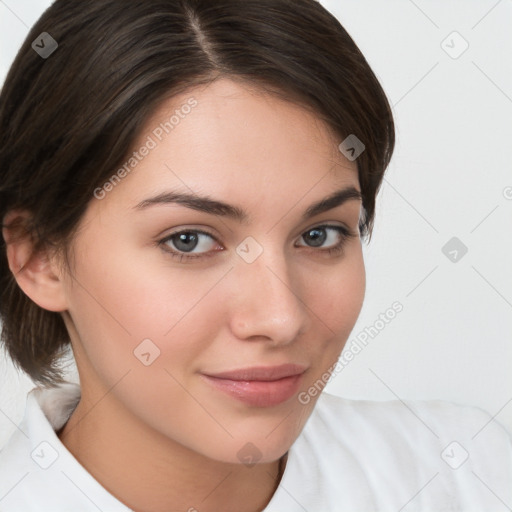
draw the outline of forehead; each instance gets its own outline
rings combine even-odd
[[[358,188],[357,163],[348,161],[337,148],[340,142],[321,118],[301,106],[240,83],[222,79],[205,86],[197,87],[163,102],[147,121],[133,148],[134,154],[128,163],[130,170],[115,191],[117,199],[132,203],[143,196],[171,188],[193,193],[209,194],[226,199],[235,197],[241,202],[258,203],[269,194],[298,199],[313,188],[319,188],[318,195],[322,195],[341,185],[352,185]]]

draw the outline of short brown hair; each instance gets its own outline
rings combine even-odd
[[[0,218],[15,207],[28,210],[33,218],[23,232],[33,237],[35,251],[51,245],[68,247],[95,189],[103,184],[125,159],[145,123],[162,100],[222,76],[247,81],[313,110],[343,139],[352,133],[366,145],[357,162],[364,214],[360,224],[361,234],[371,236],[377,193],[394,149],[395,138],[392,112],[384,92],[362,53],[337,19],[314,0],[106,0],[57,0],[32,28],[9,71],[0,96]],[[22,292],[9,268],[3,239],[0,254],[0,314],[3,324],[1,339],[13,362],[36,382],[50,386],[63,381],[58,361],[71,342],[61,314],[42,309]],[[59,44],[54,54],[42,59],[31,45],[45,31]]]

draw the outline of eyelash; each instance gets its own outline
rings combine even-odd
[[[194,229],[186,229],[171,234],[158,241],[158,246],[162,247],[162,249],[172,257],[179,260],[181,263],[184,259],[188,261],[207,258],[215,255],[218,251],[212,251],[205,253],[191,255],[168,248],[167,242],[180,235],[185,233],[202,234],[210,237],[218,243],[215,237],[210,233],[206,231]],[[316,252],[320,252],[331,256],[335,256],[342,253],[346,244],[350,239],[359,237],[357,235],[346,228],[341,226],[327,224],[313,227],[305,231],[302,235],[317,229],[333,229],[338,232],[341,238],[340,242],[334,246],[326,249],[316,249]],[[315,251],[315,247],[310,247],[311,249]]]

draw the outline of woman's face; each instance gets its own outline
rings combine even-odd
[[[134,148],[137,153],[118,176],[92,199],[72,247],[72,274],[64,280],[74,352],[80,374],[83,398],[108,394],[135,423],[165,442],[177,443],[212,459],[227,462],[272,461],[284,454],[296,439],[319,396],[307,391],[336,361],[358,317],[364,297],[365,275],[358,227],[361,205],[356,164],[346,159],[338,149],[339,142],[315,116],[296,106],[225,79],[166,101],[151,118]],[[342,190],[340,201],[321,202]]]

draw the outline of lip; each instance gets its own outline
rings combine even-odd
[[[288,400],[298,392],[303,375],[306,370],[305,366],[294,364],[285,364],[280,366],[268,367],[256,367],[246,368],[212,374],[202,374],[203,378],[216,389],[248,405],[258,407],[269,407],[278,405]]]

